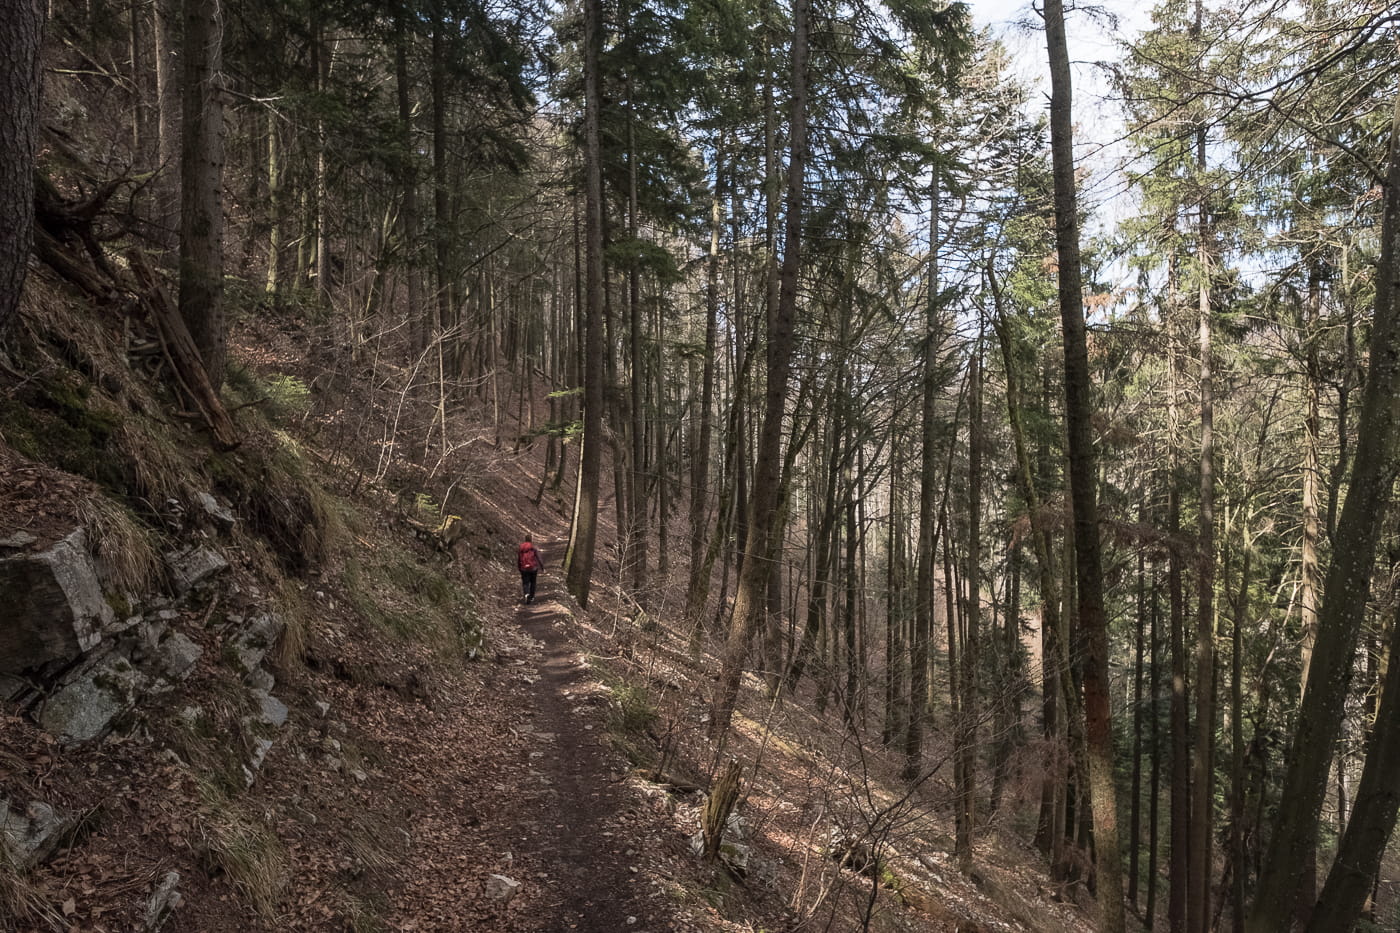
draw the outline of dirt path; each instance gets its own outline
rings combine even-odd
[[[382,721],[389,782],[382,807],[403,806],[404,834],[413,839],[386,895],[393,904],[390,929],[486,931],[502,933],[654,933],[702,929],[676,901],[674,879],[692,864],[676,826],[629,789],[629,764],[611,747],[605,728],[609,693],[572,642],[568,611],[552,597],[563,582],[553,575],[541,575],[538,597],[532,606],[519,605],[518,578],[499,590],[498,615],[489,625],[487,658],[462,673],[429,707],[403,703],[388,693],[374,696],[367,714]],[[509,899],[495,896],[493,873],[520,884]]]
[[[543,593],[534,605],[519,607],[517,614],[524,630],[542,645],[538,668],[540,679],[534,686],[536,738],[542,739],[536,766],[543,776],[530,820],[555,832],[534,837],[541,845],[523,854],[555,865],[542,931],[607,931],[668,929],[671,925],[660,914],[661,903],[638,882],[639,849],[625,818],[636,803],[629,798],[616,762],[608,752],[597,716],[586,702],[590,680],[586,664],[565,633],[567,616]]]

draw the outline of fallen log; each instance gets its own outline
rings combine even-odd
[[[217,449],[227,451],[235,449],[240,443],[232,420],[208,377],[207,371],[187,327],[143,253],[138,249],[132,249],[125,254],[140,288],[140,300],[148,310],[155,325],[164,352],[184,393],[199,411],[210,431]]]
[[[104,304],[116,297],[118,289],[114,282],[80,260],[42,225],[36,224],[34,228],[34,254],[62,278],[77,287],[98,302]]]

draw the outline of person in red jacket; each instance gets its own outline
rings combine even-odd
[[[530,536],[526,536],[518,549],[518,568],[521,574],[522,584],[522,601],[527,604],[532,603],[536,592],[536,579],[538,572],[543,569],[543,561],[540,553],[533,543]]]

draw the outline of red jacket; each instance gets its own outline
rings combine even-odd
[[[518,555],[518,567],[520,571],[525,572],[542,570],[543,566],[542,558],[539,552],[531,542],[524,542],[519,546]]]

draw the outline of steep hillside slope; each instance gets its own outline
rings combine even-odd
[[[717,749],[704,736],[705,704],[714,674],[710,630],[692,631],[679,620],[682,580],[661,579],[644,610],[617,586],[612,528],[605,523],[600,585],[586,614],[566,597],[559,568],[567,527],[565,495],[546,483],[542,444],[472,419],[472,403],[434,429],[431,402],[394,389],[396,373],[364,349],[338,350],[320,334],[283,330],[269,314],[242,324],[227,394],[242,443],[220,454],[169,394],[164,359],[140,336],[145,323],[92,310],[43,275],[0,369],[0,606],[68,634],[13,646],[1,679],[0,794],[6,841],[0,875],[0,928],[11,930],[855,930],[1080,930],[1086,920],[1030,869],[1032,853],[994,842],[980,851],[977,883],[960,878],[947,859],[944,768],[909,792],[876,740],[845,728],[806,694],[773,702],[751,677],[733,738]],[[706,793],[733,760],[741,783],[717,862],[697,857]],[[548,562],[537,604],[518,606],[513,544],[525,532],[539,540]],[[61,561],[54,587],[33,582]]]

